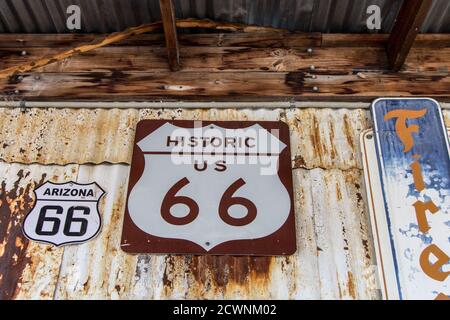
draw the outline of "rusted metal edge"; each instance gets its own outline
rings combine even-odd
[[[0,108],[78,108],[85,108],[128,109],[135,109],[152,108],[159,109],[163,108],[186,109],[195,109],[214,108],[223,109],[232,108],[236,109],[267,108],[271,109],[280,108],[321,108],[344,109],[370,109],[371,102],[335,102],[327,101],[323,102],[319,101],[273,101],[263,102],[259,101],[251,102],[195,102],[176,101],[172,102],[157,101],[151,102],[102,102],[94,101],[90,102],[86,101],[60,102],[54,101],[50,102],[40,101],[0,101]],[[450,109],[450,103],[440,102],[441,108],[446,109]]]

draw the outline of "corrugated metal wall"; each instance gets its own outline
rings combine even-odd
[[[149,299],[184,298],[372,299],[380,298],[362,174],[359,140],[359,133],[370,126],[369,111],[362,109],[206,109],[202,110],[170,109],[5,109],[0,109],[0,174],[2,181],[0,200],[0,299],[12,298]],[[291,132],[292,159],[298,250],[295,255],[288,257],[171,256],[129,255],[122,252],[119,247],[134,131],[137,120],[157,118],[170,119],[236,120],[282,120],[289,124]],[[44,180],[86,182],[97,181],[108,193],[101,200],[100,209],[104,224],[99,236],[86,244],[56,248],[27,241],[21,233],[21,222],[34,203],[32,189]],[[446,110],[446,123],[450,126],[450,112]]]
[[[307,32],[367,32],[366,23],[366,10],[369,5],[375,4],[381,6],[383,19],[381,32],[389,32],[403,0],[251,0],[174,0],[177,18],[184,18],[193,17],[278,27]],[[65,26],[67,7],[72,4],[78,4],[82,10],[82,32],[107,32],[120,31],[127,27],[160,20],[159,0],[0,0],[0,32],[27,33],[43,33],[68,32]],[[450,2],[446,0],[434,0],[432,9],[423,27],[423,32],[450,32]]]

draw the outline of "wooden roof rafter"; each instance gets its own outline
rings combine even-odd
[[[161,15],[165,37],[168,56],[169,64],[171,71],[177,71],[181,69],[180,62],[179,45],[177,35],[177,31],[175,13],[173,4],[172,0],[160,0],[160,5]]]
[[[387,53],[390,66],[393,71],[399,71],[404,64],[425,19],[432,5],[432,0],[407,0],[404,1],[396,20],[395,24],[389,38],[387,45]]]

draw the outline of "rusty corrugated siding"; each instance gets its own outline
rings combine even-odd
[[[449,110],[444,110],[443,112],[444,118],[445,124],[446,122],[447,127],[450,127],[450,112]]]
[[[0,300],[16,298],[31,299],[49,299],[53,296],[59,273],[59,269],[64,249],[44,245],[29,241],[23,236],[21,228],[23,219],[34,203],[33,189],[39,184],[48,179],[57,182],[76,180],[78,165],[55,166],[11,164],[0,161],[1,188],[0,193]]]
[[[134,129],[138,116],[138,110],[113,110],[99,109],[95,110],[59,109],[33,109],[23,112],[19,109],[5,109],[0,110],[0,126],[1,130],[0,145],[0,159],[9,162],[53,164],[82,163],[99,163],[105,161],[109,161],[113,163],[128,162],[130,158],[131,149],[131,143],[134,137]]]
[[[113,299],[218,298],[380,299],[374,263],[373,242],[371,237],[360,160],[359,133],[370,126],[369,111],[361,109],[261,109],[235,110],[231,109],[187,110],[177,109],[155,110],[33,109],[22,112],[18,109],[0,109],[0,142],[1,152],[0,173],[2,177],[0,229],[0,298]],[[137,121],[145,118],[240,120],[281,120],[288,123],[291,130],[298,251],[291,257],[230,257],[129,255],[122,252],[119,246],[129,167],[130,152],[134,137],[134,128]],[[73,180],[80,182],[97,181],[107,192],[100,205],[104,225],[99,237],[84,245],[55,248],[27,241],[21,234],[20,223],[34,201],[32,189],[40,182],[46,179],[59,182]],[[446,121],[450,126],[450,112],[445,111]]]
[[[10,162],[52,164],[83,163],[130,163],[136,123],[141,119],[182,119],[205,120],[284,120],[292,127],[292,153],[296,167],[312,168],[316,167],[329,168],[350,168],[359,167],[357,154],[358,148],[358,133],[368,127],[368,110],[304,109],[276,109],[272,110],[262,109],[258,110],[252,109],[239,110],[231,109],[195,109],[191,110],[173,109],[42,109],[33,108],[23,111],[19,108],[0,108],[0,160]]]

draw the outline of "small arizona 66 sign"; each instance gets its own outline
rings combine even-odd
[[[100,230],[101,226],[101,219],[98,208],[98,204],[100,199],[105,193],[101,187],[96,183],[84,184],[80,184],[73,182],[58,184],[47,181],[43,184],[34,190],[36,198],[35,205],[25,219],[23,227],[23,231],[27,238],[33,240],[52,244],[58,246],[70,244],[86,242],[96,236]]]

